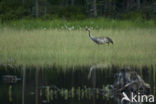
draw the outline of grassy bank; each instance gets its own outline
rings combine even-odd
[[[92,19],[78,20],[69,20],[71,21],[57,19],[51,20],[32,19],[25,19],[13,21],[9,21],[2,24],[1,22],[0,26],[1,28],[4,27],[8,27],[16,29],[25,29],[29,30],[36,29],[66,29],[71,30],[76,29],[80,29],[80,30],[87,26],[88,26],[95,29],[107,29],[111,28],[116,29],[120,29],[137,28],[156,28],[156,21],[154,20],[145,20],[136,18],[135,20],[119,20],[115,19],[99,18],[95,18],[97,19],[90,18]]]
[[[18,65],[22,64],[27,65],[47,65],[47,64],[51,65],[55,64],[56,65],[66,66],[81,65],[88,65],[102,63],[110,65],[110,64],[114,64],[125,65],[125,64],[132,65],[147,65],[156,64],[156,36],[156,29],[133,29],[135,28],[129,29],[107,29],[93,30],[91,31],[94,36],[110,36],[114,41],[114,45],[103,45],[99,46],[94,43],[89,39],[87,31],[83,30],[72,30],[72,31],[56,29],[48,30],[43,29],[29,30],[19,30],[7,28],[2,28],[4,29],[0,29],[0,63],[8,63]]]

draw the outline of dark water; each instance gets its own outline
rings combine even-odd
[[[52,66],[40,68],[34,67],[20,67],[0,66],[0,103],[3,104],[121,104],[120,99],[115,98],[113,95],[113,98],[109,92],[109,91],[104,94],[99,93],[99,89],[107,89],[107,86],[112,85],[114,82],[116,73],[120,72],[120,67],[115,66],[102,68],[98,68],[94,74],[92,78],[88,79],[88,74],[90,70],[91,67],[75,67],[67,69],[63,69],[58,67],[50,67]],[[155,69],[151,66],[152,67],[147,67],[145,66],[140,68],[134,67],[132,69],[137,72],[146,83],[150,84],[151,89],[150,94],[155,95],[156,95],[156,73]],[[94,95],[93,92],[97,92]],[[133,103],[128,103],[131,104],[135,104]],[[141,104],[139,103],[134,103],[137,104]]]

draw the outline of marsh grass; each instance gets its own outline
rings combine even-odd
[[[56,19],[50,20],[32,19],[26,19],[10,21],[4,23],[0,23],[0,27],[10,27],[16,29],[25,29],[29,30],[36,29],[66,29],[70,30],[77,29],[82,29],[88,26],[95,29],[102,29],[100,28],[107,29],[111,28],[118,29],[136,28],[152,28],[156,27],[156,21],[154,20],[145,20],[141,19],[129,20],[109,19],[110,18],[99,18],[93,19],[95,18],[89,18],[91,19],[79,20],[70,20]]]
[[[89,39],[88,34],[85,30],[72,30],[70,31],[66,30],[54,29],[50,30],[50,29],[46,30],[42,29],[32,30],[22,30],[24,29],[19,30],[7,28],[2,28],[4,29],[0,29],[0,62],[6,64],[4,63],[8,63],[18,65],[53,65],[60,66],[58,65],[65,66],[76,66],[81,65],[79,66],[101,63],[108,65],[114,64],[123,65],[151,65],[151,64],[155,65],[156,59],[156,29],[109,29],[91,30],[91,33],[95,36],[108,36],[112,38],[114,42],[114,45],[97,45]]]

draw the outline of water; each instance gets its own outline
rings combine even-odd
[[[15,68],[16,67],[6,66],[0,66],[0,103],[3,104],[121,104],[120,100],[116,96],[112,96],[111,92],[109,89],[110,85],[114,85],[113,84],[116,78],[115,77],[116,73],[120,72],[121,68],[116,66],[108,67],[102,67],[102,68],[95,65],[94,65],[90,67],[75,67],[67,69],[58,68],[49,66],[49,67],[40,68],[36,67],[24,67],[20,66]],[[150,84],[151,89],[150,94],[156,95],[156,72],[152,66],[148,67],[145,66],[141,68],[134,67],[132,68],[146,83]],[[91,68],[97,68],[91,73],[91,77],[90,80],[88,74]],[[104,88],[105,90],[106,91],[102,92]]]

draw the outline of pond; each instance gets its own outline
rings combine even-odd
[[[122,104],[121,99],[120,97],[114,96],[110,90],[111,88],[114,84],[117,79],[120,77],[116,75],[120,75],[122,71],[123,68],[116,66],[112,65],[111,67],[98,67],[98,65],[79,67],[74,67],[66,69],[59,67],[52,66],[42,67],[42,68],[31,66],[33,67],[24,67],[22,66],[16,67],[1,65],[0,68],[0,100],[1,104]],[[131,68],[145,83],[149,84],[150,88],[150,90],[149,94],[152,95],[156,95],[156,73],[155,69],[151,66],[152,67],[143,66],[141,67],[131,66]],[[133,103],[128,103],[129,104],[135,104]],[[136,104],[140,104],[141,103],[134,103]],[[125,104],[127,104],[127,103],[126,101]]]

